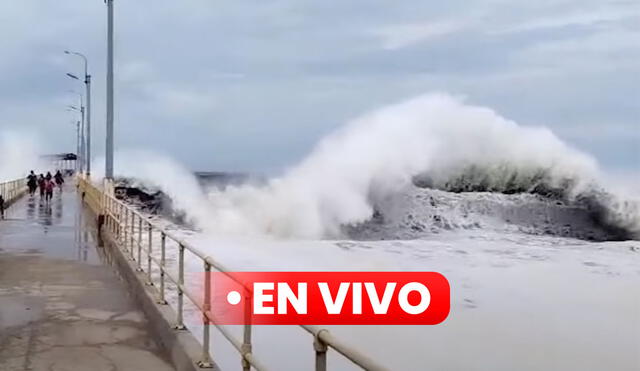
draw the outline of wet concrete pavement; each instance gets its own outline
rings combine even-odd
[[[5,220],[0,220],[0,371],[29,370],[65,371],[69,370],[114,371],[156,371],[173,370],[154,342],[148,330],[146,321],[127,294],[125,287],[109,265],[103,262],[96,240],[95,225],[81,205],[73,185],[67,185],[64,192],[56,192],[50,204],[41,202],[39,196],[32,198],[25,196],[7,211]]]

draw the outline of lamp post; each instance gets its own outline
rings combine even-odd
[[[79,173],[79,154],[81,150],[80,145],[81,141],[80,134],[80,121],[76,121],[74,120],[70,122],[76,126],[76,150],[75,171]],[[73,111],[70,109],[68,109],[68,111]]]
[[[68,105],[68,109],[81,113],[80,128],[80,144],[78,153],[79,163],[80,163],[79,170],[84,172],[85,164],[85,160],[84,156],[85,150],[85,138],[84,134],[85,126],[85,110],[82,99],[82,94],[78,93],[71,91],[71,92],[79,95],[80,99],[80,108],[72,105]]]
[[[76,130],[76,147],[75,151],[76,155],[75,166],[75,171],[78,172],[79,168],[78,154],[80,153],[80,121],[76,121],[74,118],[70,123],[75,126]],[[72,109],[67,107],[67,111],[75,111]]]
[[[114,0],[106,0],[108,15],[107,24],[108,28],[107,43],[107,105],[106,109],[107,113],[106,126],[106,153],[105,176],[108,180],[113,180],[113,162],[114,140],[114,90],[113,86],[114,74],[113,62],[114,58],[114,45],[113,35],[114,31],[113,18],[114,14],[113,7]]]
[[[66,50],[65,54],[78,56],[82,58],[84,62],[84,81],[86,89],[86,153],[83,153],[83,155],[86,160],[86,169],[87,175],[90,175],[91,169],[91,76],[88,72],[88,60],[86,56],[80,53]],[[67,72],[67,76],[77,80],[81,80],[76,76]]]
[[[78,120],[73,119],[70,123],[76,126],[76,147],[75,154],[76,152],[75,168],[75,172],[79,172],[79,155],[81,150],[80,145],[81,141],[80,134],[80,121]],[[68,106],[66,111],[72,112],[76,111],[73,109]]]
[[[77,148],[76,165],[76,172],[80,172],[80,160],[79,156],[81,149],[81,144],[80,125],[80,121],[76,121],[76,134]]]

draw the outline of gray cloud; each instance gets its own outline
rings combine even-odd
[[[141,0],[117,3],[117,115],[117,142],[119,147],[144,147],[166,152],[193,168],[273,171],[295,162],[323,135],[363,111],[433,89],[467,95],[470,102],[489,105],[516,122],[548,125],[562,138],[597,156],[608,167],[637,169],[640,158],[637,146],[640,61],[640,8],[636,1],[561,0],[550,3],[495,0],[433,3],[415,0],[398,2],[356,0],[340,2],[297,0],[218,2],[195,0],[172,2]],[[75,85],[63,75],[71,70],[80,73],[80,62],[61,53],[69,47],[89,55],[94,79],[95,151],[102,151],[104,136],[105,7],[102,1],[23,0],[0,3],[0,128],[29,127],[39,132],[48,151],[73,149],[72,116],[63,109],[73,98],[65,92]]]

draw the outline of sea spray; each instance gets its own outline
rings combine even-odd
[[[504,164],[523,173],[544,169],[551,184],[561,185],[564,180],[571,179],[569,194],[577,194],[597,177],[597,166],[593,159],[566,145],[547,129],[536,127],[523,127],[501,117],[488,108],[467,105],[460,100],[445,94],[428,94],[378,110],[354,120],[321,141],[308,157],[281,177],[274,179],[265,187],[242,186],[209,193],[215,217],[210,221],[211,228],[234,233],[264,233],[278,236],[311,238],[340,236],[342,226],[365,222],[373,216],[376,200],[408,187],[415,176],[427,173],[436,183],[444,183],[458,172],[472,165],[490,167]],[[488,180],[494,182],[503,181],[498,176]]]
[[[118,174],[133,177],[157,185],[172,198],[175,208],[186,213],[198,228],[217,234],[248,235],[267,235],[285,238],[324,238],[343,237],[344,227],[358,225],[385,211],[379,208],[389,196],[406,191],[418,179],[430,187],[456,192],[481,191],[504,193],[533,193],[570,202],[580,200],[602,221],[635,233],[639,227],[637,205],[602,190],[598,183],[599,171],[595,160],[564,143],[546,128],[521,126],[500,116],[490,109],[466,104],[461,100],[446,94],[437,93],[425,95],[377,110],[354,120],[322,140],[304,160],[279,177],[269,180],[263,185],[244,185],[209,189],[205,196],[191,174],[169,158],[148,153],[120,153]]]
[[[30,170],[38,172],[49,170],[46,165],[39,157],[44,154],[37,135],[35,133],[23,130],[10,130],[4,129],[0,134],[0,182],[3,182],[20,178],[26,177]]]
[[[172,209],[186,215],[188,223],[198,226],[214,217],[202,189],[193,174],[179,163],[166,155],[148,150],[130,149],[117,151],[115,156],[116,168],[116,173],[118,177],[130,178],[134,180],[133,186],[138,182],[148,187],[158,188],[168,197],[172,200]],[[96,158],[92,178],[99,182],[104,176],[104,169],[105,163],[104,158]]]

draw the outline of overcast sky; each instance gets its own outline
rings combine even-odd
[[[118,148],[147,148],[167,153],[196,170],[235,170],[269,172],[298,161],[320,137],[362,112],[419,94],[436,90],[465,95],[471,103],[490,106],[507,118],[528,125],[547,125],[565,140],[597,157],[606,169],[638,170],[640,161],[640,1],[569,0],[547,1],[483,0],[423,1],[354,0],[332,1],[306,0],[116,0],[116,140]],[[70,151],[74,149],[73,116],[63,108],[77,99],[66,91],[72,88],[82,90],[82,86],[65,77],[65,72],[81,73],[81,61],[63,54],[65,48],[82,52],[89,56],[94,83],[94,153],[104,152],[106,8],[102,0],[14,0],[0,2],[0,128],[38,133],[48,151]]]

